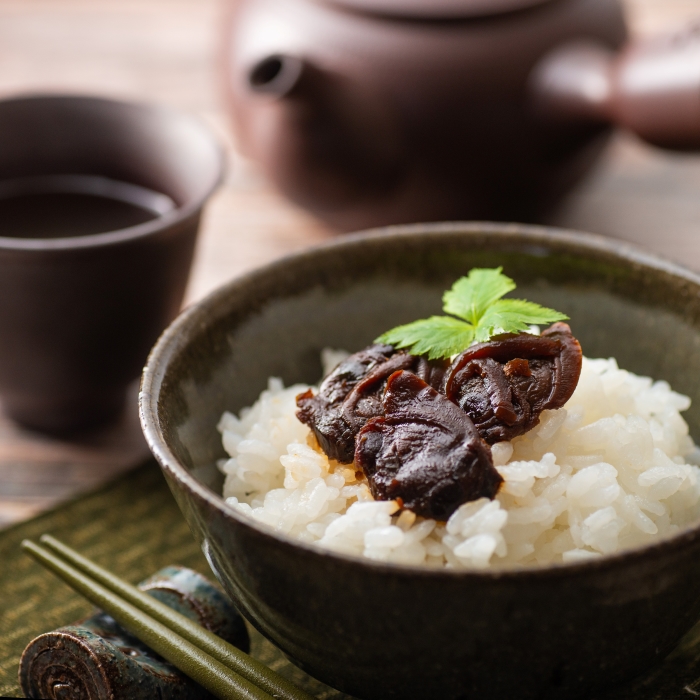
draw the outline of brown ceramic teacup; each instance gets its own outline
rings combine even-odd
[[[138,375],[151,345],[180,308],[189,272],[202,207],[222,178],[223,152],[209,130],[195,118],[164,108],[84,96],[39,95],[0,100],[0,400],[6,413],[23,425],[54,433],[76,431],[108,421],[122,409],[126,387]]]

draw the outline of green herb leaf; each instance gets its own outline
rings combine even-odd
[[[449,357],[460,352],[471,344],[474,339],[474,326],[454,318],[442,316],[434,316],[427,319],[417,321],[397,327],[380,336],[375,342],[388,344],[398,348],[408,348],[412,354],[427,354],[429,359],[436,359],[442,357]]]
[[[465,350],[474,342],[486,342],[496,335],[526,331],[530,325],[551,323],[569,318],[564,314],[529,301],[500,298],[516,287],[514,281],[502,273],[502,267],[492,269],[473,268],[466,277],[460,278],[443,296],[443,310],[452,316],[435,316],[397,327],[381,335],[375,342],[384,343],[409,350],[413,354],[425,354],[430,359],[453,356]]]
[[[516,299],[503,299],[497,301],[489,307],[479,321],[475,334],[475,341],[480,342],[487,342],[492,336],[504,333],[514,333],[526,331],[531,325],[552,323],[556,321],[568,319],[566,315],[532,302]]]
[[[515,289],[516,285],[512,279],[502,274],[502,267],[494,269],[485,269],[475,268],[471,270],[467,277],[460,278],[443,296],[443,310],[447,313],[461,318],[476,326],[488,308],[508,292]]]

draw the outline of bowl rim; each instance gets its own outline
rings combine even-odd
[[[137,100],[119,99],[78,92],[72,93],[33,91],[1,98],[0,105],[21,102],[57,102],[101,104],[107,106],[125,107],[169,119],[187,119],[210,143],[216,160],[214,175],[206,188],[196,197],[169,212],[141,224],[99,233],[82,236],[68,236],[52,238],[37,238],[0,236],[0,250],[49,252],[95,248],[118,244],[146,237],[184,224],[198,213],[217,188],[222,184],[226,171],[226,156],[222,143],[202,118],[185,110],[181,110],[167,106]]]
[[[139,394],[139,413],[142,430],[149,448],[161,468],[195,496],[233,520],[239,526],[253,530],[256,534],[302,550],[308,555],[360,565],[391,576],[447,577],[451,579],[521,581],[533,579],[567,578],[585,573],[602,572],[689,546],[700,538],[700,518],[671,535],[661,537],[653,543],[575,562],[479,569],[452,569],[376,561],[360,556],[325,549],[280,533],[229,506],[223,498],[193,476],[179,461],[166,443],[158,419],[158,394],[169,362],[188,344],[181,339],[187,330],[200,327],[199,316],[204,308],[216,305],[234,290],[254,282],[257,278],[283,268],[291,262],[314,258],[317,254],[332,250],[360,246],[377,239],[408,240],[431,233],[452,234],[458,237],[473,235],[509,238],[522,235],[532,246],[557,244],[614,257],[640,267],[649,267],[657,271],[678,277],[700,288],[700,274],[651,253],[633,244],[595,234],[554,227],[492,222],[462,222],[458,221],[387,226],[357,232],[286,255],[235,277],[183,311],[161,335],[151,351],[143,371]]]

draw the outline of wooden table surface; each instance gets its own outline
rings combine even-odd
[[[221,6],[217,0],[0,0],[0,96],[39,91],[83,92],[162,103],[198,113],[214,127],[228,147],[231,162],[227,181],[211,202],[205,216],[186,302],[194,301],[233,276],[289,252],[332,238],[335,234],[275,193],[254,168],[236,154],[218,97],[214,56],[220,29]],[[700,156],[668,154],[649,148],[624,134],[618,137],[597,169],[548,223],[629,239],[700,271]],[[0,415],[0,527],[31,516],[75,494],[94,487],[142,460],[148,454],[137,422],[135,385],[125,414],[117,425],[75,441],[59,441],[19,429]],[[626,0],[630,26],[639,34],[672,28],[700,14],[700,0]]]

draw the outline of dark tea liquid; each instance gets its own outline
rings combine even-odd
[[[143,187],[98,176],[84,175],[54,175],[10,180],[0,180],[0,237],[27,238],[57,238],[83,236],[108,232],[141,224],[172,211],[176,205],[170,197]]]

